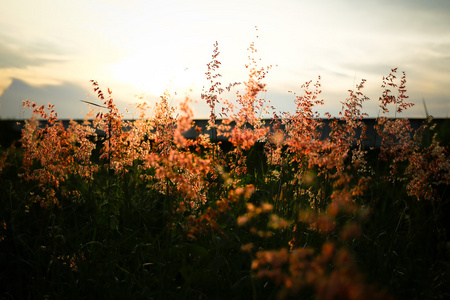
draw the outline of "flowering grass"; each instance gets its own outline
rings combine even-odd
[[[166,91],[154,106],[144,102],[136,106],[141,118],[133,122],[125,120],[115,105],[111,89],[104,93],[97,81],[91,81],[99,101],[83,123],[72,122],[65,128],[52,105],[40,107],[30,101],[23,102],[36,116],[25,123],[20,141],[14,147],[2,149],[0,161],[1,224],[0,228],[1,296],[7,299],[37,298],[182,299],[381,299],[444,298],[450,295],[448,222],[450,167],[447,145],[440,143],[431,117],[415,132],[407,119],[384,117],[392,108],[399,115],[411,106],[406,95],[406,74],[397,77],[397,68],[382,79],[383,92],[379,99],[381,115],[377,120],[376,130],[381,140],[379,148],[365,148],[364,102],[369,100],[363,93],[365,80],[350,90],[339,117],[320,116],[315,109],[322,105],[320,79],[302,84],[300,94],[293,93],[296,112],[273,113],[271,128],[259,117],[272,109],[259,95],[267,89],[264,80],[272,66],[258,67],[254,43],[249,48],[248,81],[221,88],[217,42],[206,74],[209,85],[200,96],[210,107],[209,134],[196,127],[199,134],[195,139],[186,139],[182,134],[193,126],[189,97],[179,104],[177,116]],[[327,137],[320,136],[324,117],[330,119],[331,131]],[[225,92],[238,88],[235,101],[222,98]],[[226,138],[233,146],[227,150],[217,142],[217,137]]]

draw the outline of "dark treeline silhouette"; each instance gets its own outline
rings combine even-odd
[[[17,120],[0,120],[0,145],[3,147],[9,147],[13,142],[20,140],[21,132],[25,120],[15,121]],[[228,138],[221,136],[217,136],[207,129],[208,123],[208,119],[194,119],[192,128],[183,134],[185,138],[193,139],[200,134],[194,129],[197,127],[201,128],[201,132],[209,134],[212,140],[225,142]],[[377,119],[373,118],[367,118],[362,120],[367,128],[366,137],[364,145],[368,147],[378,147],[381,141],[374,126],[377,124]],[[450,123],[449,119],[439,118],[431,120],[436,126],[435,131],[439,134],[441,144],[445,146],[450,144]],[[321,129],[322,133],[320,137],[324,138],[328,137],[331,129],[329,125],[334,119],[323,119],[324,126]],[[413,130],[417,129],[427,120],[422,118],[410,118],[409,120]],[[272,126],[272,119],[265,119],[264,122],[266,126]],[[68,128],[69,120],[62,120],[64,127]],[[100,136],[105,134],[102,132],[96,132]],[[74,120],[80,123],[84,120]],[[217,120],[216,123],[219,124],[222,120]],[[43,127],[46,121],[42,121]]]

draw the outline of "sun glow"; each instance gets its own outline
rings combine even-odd
[[[195,89],[201,86],[202,81],[204,77],[202,73],[193,68],[184,67],[182,62],[175,61],[170,64],[166,64],[162,61],[146,59],[140,56],[128,56],[122,61],[111,66],[111,76],[115,81],[129,85],[136,88],[136,92],[157,95],[161,95],[166,89],[170,89],[179,93],[186,92],[190,89]]]

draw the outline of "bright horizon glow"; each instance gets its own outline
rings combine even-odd
[[[21,118],[21,101],[27,98],[40,104],[54,103],[61,118],[82,118],[87,109],[79,100],[95,100],[89,80],[97,80],[103,89],[111,88],[121,109],[136,101],[135,95],[145,95],[149,101],[157,101],[166,88],[176,93],[175,104],[187,94],[194,100],[200,101],[201,88],[207,84],[205,79],[206,65],[210,60],[214,43],[218,40],[221,64],[222,84],[246,80],[247,47],[254,41],[261,61],[260,66],[279,65],[270,71],[266,79],[268,93],[264,97],[280,111],[294,111],[293,96],[286,91],[291,90],[301,94],[301,85],[320,76],[325,104],[319,111],[336,115],[348,93],[363,78],[367,80],[364,92],[371,100],[362,107],[372,117],[377,117],[382,78],[393,68],[406,72],[409,100],[417,104],[404,116],[425,117],[421,99],[425,99],[428,111],[435,117],[448,117],[450,113],[450,2],[443,0],[430,1],[410,0],[361,2],[353,0],[316,2],[287,0],[279,1],[155,1],[133,0],[129,1],[103,0],[58,1],[44,0],[38,2],[31,0],[15,1],[7,0],[0,4],[0,118]],[[206,118],[209,113],[205,104],[193,103],[195,118]]]
[[[143,57],[130,57],[118,63],[111,66],[111,78],[116,81],[132,86],[142,93],[156,95],[160,94],[172,86],[183,89],[188,89],[191,87],[195,86],[195,83],[202,82],[203,78],[201,73],[191,70],[187,68],[183,69],[174,65],[169,67],[165,66],[156,66],[158,76],[154,76],[151,70],[153,66],[143,64]]]

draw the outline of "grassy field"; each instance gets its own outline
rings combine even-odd
[[[244,94],[238,94],[234,108],[219,98],[224,91],[218,81],[218,50],[217,44],[206,74],[211,86],[200,96],[211,108],[210,124],[214,135],[227,138],[231,146],[226,148],[201,131],[197,139],[185,139],[182,134],[191,127],[192,115],[188,99],[180,105],[177,118],[169,103],[170,95],[166,93],[155,106],[140,104],[141,118],[133,122],[125,121],[115,105],[110,90],[104,93],[97,82],[92,83],[102,109],[89,121],[64,127],[57,117],[53,106],[40,107],[28,101],[23,104],[46,122],[40,127],[35,117],[26,122],[19,142],[0,150],[0,296],[5,299],[444,299],[450,296],[449,184],[450,168],[448,138],[443,129],[437,131],[430,117],[414,132],[407,119],[384,117],[384,112],[395,109],[399,115],[411,105],[407,100],[404,74],[398,79],[394,68],[383,80],[384,91],[379,98],[381,115],[376,121],[380,147],[364,148],[365,115],[362,111],[364,79],[343,102],[341,116],[331,120],[329,137],[319,136],[323,123],[315,111],[316,107],[324,104],[320,97],[320,82],[303,84],[301,95],[295,95],[296,112],[273,115],[272,131],[258,117],[267,105],[257,95],[266,89],[263,80],[270,68],[259,68],[251,62]],[[225,104],[220,125],[215,125],[219,100]]]

